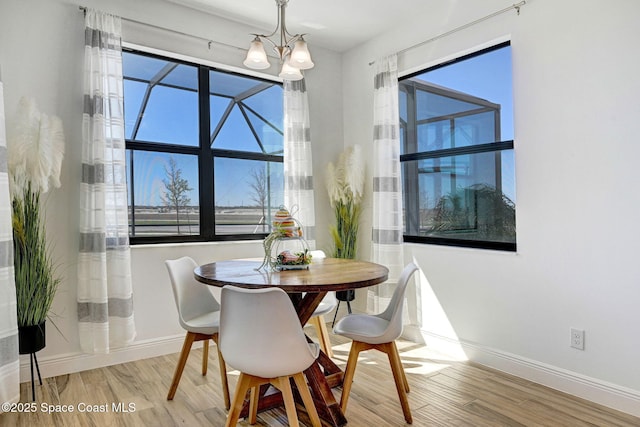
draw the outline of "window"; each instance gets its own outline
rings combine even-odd
[[[204,66],[134,51],[124,51],[123,59],[126,155],[130,237],[132,243],[252,239],[262,238],[269,231],[270,217],[283,202],[283,97],[281,84],[274,82],[227,72]]]
[[[511,49],[508,42],[399,79],[401,159],[404,203],[404,241],[516,251],[515,205],[515,190],[511,61]]]

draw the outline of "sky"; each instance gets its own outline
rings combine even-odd
[[[156,143],[177,145],[192,153],[173,154],[138,150],[133,153],[134,159],[133,175],[136,205],[155,206],[161,205],[165,187],[162,181],[167,179],[166,167],[171,157],[175,159],[182,178],[187,180],[191,189],[188,194],[192,205],[198,205],[198,164],[197,151],[199,144],[198,95],[198,67],[188,64],[177,64],[170,61],[124,52],[123,57],[123,69],[125,77],[125,116],[126,138]],[[214,95],[210,96],[210,118],[212,133],[229,107],[233,107],[215,139],[213,148],[238,150],[257,153],[263,152],[255,136],[269,153],[282,153],[282,86],[246,77],[211,70],[209,84]],[[255,205],[254,192],[250,190],[253,172],[265,167],[264,163],[253,160],[244,160],[225,158],[215,158],[214,177],[216,205],[235,206]],[[268,167],[272,175],[271,188],[282,193],[282,166],[272,162]],[[242,108],[230,101],[234,97],[242,100]],[[153,85],[147,83],[158,79],[163,84]],[[257,135],[253,135],[249,121]],[[282,204],[281,198],[273,203]],[[146,93],[149,86],[153,89]]]
[[[164,81],[184,89],[157,85],[152,90],[137,135],[139,140],[177,144],[187,147],[198,147],[198,100],[196,90],[183,90],[197,88],[197,67],[182,64],[171,71]],[[507,47],[430,71],[420,76],[432,83],[466,93],[501,105],[501,140],[513,140],[513,103],[511,75],[511,48]],[[282,150],[282,136],[252,112],[235,107],[216,139],[214,148],[235,149],[256,152],[260,149],[245,120],[251,121],[268,151],[275,152]],[[259,162],[249,160],[217,159],[215,165],[215,191],[216,206],[247,206],[257,204],[252,200],[251,173],[259,167]],[[164,153],[135,151],[134,176],[136,205],[162,205],[161,198],[164,191],[165,168],[171,155]],[[282,131],[282,90],[280,86],[274,86],[263,92],[246,99],[246,105],[263,116]],[[125,115],[126,137],[131,137],[147,87],[147,83],[125,80]],[[138,57],[126,52],[124,58],[124,74],[148,81],[166,66],[167,62],[155,58]],[[225,95],[236,96],[256,85],[256,80],[213,71],[210,75],[210,84]],[[188,195],[193,205],[198,204],[198,168],[197,156],[190,154],[171,154],[175,159],[184,179],[188,180],[192,189]],[[218,122],[230,101],[223,96],[213,96],[210,103],[212,128]],[[274,173],[271,189],[282,191],[282,164],[272,164],[270,170]],[[514,177],[505,180],[504,192],[515,201]],[[504,167],[513,173],[513,156],[505,156]],[[274,206],[280,204],[283,200],[274,200]]]
[[[432,83],[472,95],[501,105],[501,140],[514,140],[513,115],[513,95],[511,47],[507,46],[490,52],[432,70],[418,76],[420,78]],[[513,152],[505,152],[502,157],[503,175],[503,183],[502,190],[512,201],[516,202],[515,185],[515,161]],[[517,142],[513,141],[516,147]]]

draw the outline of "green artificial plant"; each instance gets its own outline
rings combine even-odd
[[[18,326],[27,326],[38,325],[46,320],[56,292],[60,282],[60,278],[55,276],[55,267],[52,261],[46,239],[46,233],[41,221],[40,202],[40,193],[31,191],[31,185],[26,185],[21,198],[14,197],[12,204],[12,217],[14,248],[14,264]]]
[[[56,266],[52,259],[50,246],[47,242],[41,203],[41,195],[47,192],[51,186],[60,187],[59,179],[64,151],[64,137],[61,120],[54,116],[48,116],[39,112],[35,101],[31,98],[22,98],[19,103],[15,121],[9,129],[7,141],[7,156],[12,204],[12,220],[14,247],[14,265],[18,327],[39,325],[47,319],[57,290],[62,280],[56,275]]]
[[[333,257],[340,258],[355,259],[357,250],[357,241],[364,184],[364,169],[362,153],[360,146],[355,145],[342,152],[336,165],[329,163],[327,170],[327,187],[331,206],[334,213],[335,223],[329,227],[334,243]]]

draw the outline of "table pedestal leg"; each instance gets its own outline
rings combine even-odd
[[[342,427],[348,423],[341,409],[339,404],[336,400],[331,389],[342,384],[344,373],[325,353],[321,352],[315,364],[313,364],[304,372],[308,382],[313,400],[320,418],[325,423],[334,427]],[[264,385],[260,387],[258,407],[258,412],[282,406],[283,402],[281,393],[268,385]],[[246,418],[249,414],[249,400],[246,399],[240,417]],[[299,393],[294,393],[297,401],[299,398]]]
[[[320,418],[332,426],[339,427],[346,425],[347,421],[338,403],[332,393],[331,388],[318,364],[313,364],[305,372],[318,413]]]

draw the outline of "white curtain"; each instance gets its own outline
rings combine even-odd
[[[368,311],[379,312],[387,306],[403,267],[403,252],[402,191],[400,157],[397,58],[395,54],[375,61],[373,116],[373,210],[372,261],[387,266],[389,270],[389,279],[386,283],[370,289],[368,297]]]
[[[17,402],[20,396],[19,379],[18,333],[17,326],[16,295],[14,278],[13,241],[11,218],[12,212],[9,188],[4,107],[3,84],[0,79],[0,402]]]
[[[316,237],[312,158],[308,100],[305,79],[295,81],[284,81],[284,150],[285,206],[290,209],[293,216],[300,221],[303,227],[303,234],[311,249],[315,249],[315,241]]]
[[[128,227],[123,106],[123,91],[121,37],[121,18],[88,9],[85,18],[85,57],[83,131],[80,230],[80,245],[78,265],[78,282],[77,305],[81,349],[87,353],[107,353],[111,349],[124,346],[134,340],[135,334]]]

